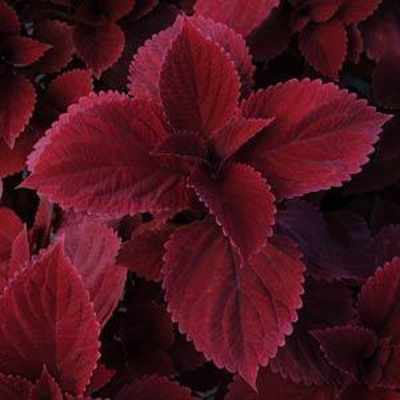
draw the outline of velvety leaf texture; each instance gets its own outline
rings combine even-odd
[[[258,256],[254,257],[251,263],[241,268],[239,256],[224,237],[220,229],[212,220],[208,219],[177,231],[167,244],[166,263],[163,271],[166,296],[173,319],[177,321],[181,331],[186,333],[194,342],[197,349],[204,352],[207,357],[212,359],[217,366],[226,368],[231,371],[237,371],[254,387],[259,366],[267,364],[284,342],[284,337],[292,332],[292,323],[296,318],[296,310],[301,304],[300,296],[302,292],[303,267],[296,249],[287,241],[266,245]],[[186,252],[180,252],[181,247],[187,248]]]

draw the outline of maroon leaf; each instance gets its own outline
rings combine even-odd
[[[352,24],[359,23],[365,20],[375,12],[382,1],[383,0],[342,0],[341,3],[340,15],[344,22],[349,25]]]
[[[309,64],[316,70],[329,77],[334,79],[338,79],[338,74],[341,69],[347,54],[347,33],[343,24],[336,19],[326,23],[309,26],[300,34],[299,41],[299,48]]]
[[[270,125],[244,150],[242,159],[252,165],[266,177],[271,185],[274,193],[278,199],[288,198],[341,185],[343,181],[349,180],[351,175],[360,171],[360,167],[368,161],[368,156],[373,150],[373,144],[377,141],[382,125],[391,118],[377,112],[365,102],[344,90],[339,90],[334,84],[323,84],[319,81],[293,80],[258,92],[243,103],[243,110],[245,117],[260,118],[270,118],[275,117],[275,121]]]
[[[46,93],[47,99],[51,104],[54,107],[61,113],[67,111],[68,106],[78,101],[82,97],[87,96],[93,91],[93,81],[89,72],[89,71],[81,69],[77,69],[73,70],[70,70],[60,75],[52,81],[49,85]]]
[[[64,390],[74,394],[81,394],[88,383],[98,357],[99,344],[98,339],[99,328],[87,293],[77,272],[64,255],[60,243],[41,255],[36,263],[19,274],[11,285],[0,298],[0,304],[3,311],[0,321],[0,370],[7,374],[15,374],[34,380],[40,378],[43,363],[47,366],[48,370]]]
[[[14,147],[15,141],[21,133],[29,121],[32,115],[36,101],[36,95],[35,90],[31,83],[25,78],[20,75],[16,75],[11,77],[7,75],[3,75],[0,79],[0,86],[2,89],[2,95],[0,99],[0,131],[3,139],[10,148]]]
[[[124,34],[118,25],[111,23],[99,27],[95,27],[83,25],[76,27],[73,35],[77,53],[79,56],[93,72],[96,78],[99,78],[104,71],[112,66],[121,57],[125,44],[125,39]]]
[[[206,0],[197,0],[195,7],[196,14],[211,18],[218,22],[221,22],[231,27],[244,36],[246,36],[264,20],[268,17],[272,10],[279,5],[279,0],[253,0],[250,2],[242,0],[236,0],[232,1],[224,0],[217,0],[214,2],[210,2]]]
[[[315,330],[311,333],[319,342],[329,361],[337,368],[350,375],[356,381],[360,379],[363,371],[360,369],[364,359],[372,356],[377,348],[378,342],[376,335],[370,330],[354,326],[348,325],[347,326],[337,327],[321,330]]]
[[[258,393],[251,389],[246,383],[241,380],[236,378],[234,382],[230,386],[228,395],[226,400],[269,400],[272,398],[275,400],[335,400],[337,397],[333,386],[311,386],[299,385],[283,379],[279,374],[273,374],[267,369],[262,369],[257,380],[257,387]]]
[[[359,309],[361,318],[365,326],[377,333],[379,337],[391,337],[393,344],[400,345],[400,309],[399,305],[400,291],[400,258],[395,258],[390,262],[386,263],[383,267],[377,270],[374,276],[369,279],[362,288],[359,303]]]
[[[57,383],[47,370],[46,366],[44,366],[42,373],[39,380],[37,381],[30,394],[29,400],[41,400],[45,399],[58,400],[63,400],[63,396],[60,388]]]
[[[93,373],[90,383],[89,387],[87,388],[87,392],[90,393],[94,392],[101,389],[102,388],[109,383],[114,376],[116,372],[115,370],[111,370],[106,368],[104,364],[98,363],[98,364],[96,368]]]
[[[224,367],[231,371],[237,371],[254,387],[259,366],[268,364],[270,358],[276,354],[278,347],[283,345],[286,336],[292,332],[292,323],[296,318],[296,311],[301,305],[300,296],[302,292],[303,266],[299,259],[299,254],[289,241],[278,240],[272,244],[268,243],[258,255],[252,259],[251,263],[241,269],[239,256],[231,246],[218,227],[210,218],[178,230],[166,245],[165,267],[163,271],[166,297],[173,320],[178,322],[180,331],[185,333],[193,340],[197,350],[201,351],[219,367]]]
[[[159,98],[159,85],[161,70],[166,56],[174,41],[182,30],[185,19],[179,16],[173,26],[159,33],[146,42],[138,51],[133,60],[130,66],[129,81],[129,91],[132,96],[150,96]],[[185,18],[202,33],[202,35],[219,44],[231,58],[235,65],[240,75],[242,83],[242,91],[247,92],[252,85],[254,69],[250,55],[243,38],[238,34],[226,26],[205,18],[199,17]]]
[[[185,22],[181,32],[174,42],[166,57],[161,73],[160,84],[161,97],[169,120],[176,129],[200,132],[205,135],[226,125],[230,118],[237,108],[239,95],[240,84],[238,76],[234,66],[229,57],[220,47],[204,37],[189,22]]]
[[[66,23],[56,20],[45,20],[40,22],[40,24],[35,25],[35,37],[42,42],[51,46],[36,64],[34,68],[42,73],[53,73],[57,72],[66,66],[72,59],[73,54],[75,50],[72,34],[72,28]]]
[[[192,398],[189,390],[176,383],[168,381],[167,379],[154,376],[153,377],[149,377],[141,381],[138,381],[122,389],[120,393],[116,396],[116,400],[129,400],[133,399],[138,400],[151,400],[155,399],[172,400],[191,400]]]
[[[4,375],[0,373],[0,396],[2,400],[15,400],[28,399],[32,388],[32,384],[29,381],[19,377],[9,376]]]
[[[26,37],[20,36],[14,35],[16,36],[10,36],[2,42],[2,51],[9,55],[7,58],[7,62],[15,65],[22,66],[27,66],[32,64],[43,56],[50,46],[33,39]]]
[[[370,389],[365,385],[352,385],[344,391],[340,397],[340,400],[352,400],[356,399],[369,400],[400,400],[400,393],[390,390],[380,389],[378,388]]]
[[[259,252],[266,242],[268,237],[272,235],[272,226],[274,222],[274,215],[276,211],[274,203],[274,197],[271,192],[268,184],[257,171],[250,167],[239,163],[233,163],[223,168],[218,179],[210,178],[207,167],[198,167],[191,173],[190,182],[200,199],[215,217],[217,222],[221,226],[224,233],[242,256],[243,262],[247,262],[251,256]]]
[[[17,14],[4,0],[0,0],[0,32],[7,34],[14,34],[20,32],[20,23]]]
[[[160,108],[147,101],[133,101],[122,95],[114,93],[108,93],[81,99],[79,103],[71,108],[68,114],[59,120],[39,143],[36,150],[31,156],[29,166],[33,173],[23,185],[35,188],[53,202],[59,202],[64,208],[73,207],[78,210],[90,211],[117,217],[143,211],[156,212],[167,208],[180,209],[187,200],[184,180],[179,173],[159,164],[158,160],[150,156],[149,152],[166,137],[165,122]]]
[[[97,4],[97,11],[92,5],[87,2],[82,2],[77,11],[77,15],[82,18],[84,18],[89,22],[98,22],[99,14],[101,19],[104,15],[110,21],[117,21],[126,15],[131,12],[135,5],[136,0],[103,0],[101,3]]]

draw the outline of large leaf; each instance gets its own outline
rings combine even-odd
[[[275,117],[275,121],[266,128],[245,150],[242,158],[266,176],[272,187],[274,194],[280,199],[294,197],[340,185],[354,174],[360,171],[361,166],[366,163],[383,125],[390,117],[377,112],[364,101],[332,84],[322,84],[320,80],[312,81],[307,79],[302,81],[292,80],[255,93],[243,105],[244,114],[248,117],[259,118],[268,118]]]
[[[108,93],[84,98],[59,120],[50,130],[45,138],[40,141],[35,152],[31,155],[29,163],[32,174],[23,185],[34,188],[54,202],[58,202],[65,208],[72,207],[76,209],[106,214],[117,217],[142,211],[151,211],[155,212],[168,208],[180,208],[187,198],[182,176],[149,155],[150,151],[166,137],[165,122],[160,108],[147,101],[135,101],[115,93]]]
[[[82,394],[89,380],[99,355],[99,344],[98,340],[99,328],[89,297],[76,270],[65,256],[60,243],[43,253],[35,264],[21,272],[0,298],[0,306],[3,311],[0,318],[0,369],[3,373],[23,376],[33,381],[41,376],[43,364],[63,389],[73,394]]]
[[[215,216],[217,223],[221,226],[224,233],[238,249],[245,262],[254,254],[258,252],[266,242],[268,237],[272,235],[272,226],[274,222],[274,215],[276,211],[274,203],[274,198],[267,183],[258,172],[249,166],[237,163],[232,163],[224,168],[218,178],[213,179],[206,167],[198,167],[191,174],[190,181],[198,196]]]
[[[239,95],[240,83],[238,75],[233,63],[225,51],[217,44],[203,36],[193,25],[186,21],[181,32],[175,40],[167,54],[162,68],[160,80],[160,92],[167,116],[173,127],[179,130],[196,131],[206,136],[211,132],[223,127],[229,120],[237,108]]]
[[[202,15],[213,19],[218,22],[221,22],[231,27],[243,35],[246,36],[264,20],[268,17],[273,8],[279,5],[279,0],[254,0],[250,1],[244,0],[216,0],[212,2],[205,0],[197,0],[195,7],[196,14]]]
[[[212,219],[208,217],[205,221],[194,223],[177,231],[166,245],[165,266],[163,270],[167,301],[173,320],[177,321],[181,332],[186,333],[193,341],[197,349],[201,351],[219,367],[225,367],[231,372],[237,371],[254,387],[260,365],[265,366],[276,353],[278,348],[284,344],[285,336],[292,332],[292,324],[296,317],[296,311],[301,305],[301,298],[304,266],[299,260],[299,253],[288,240],[278,239],[274,244],[268,243],[258,255],[254,257],[250,263],[242,268],[239,256]]]

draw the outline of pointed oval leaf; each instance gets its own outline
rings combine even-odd
[[[6,0],[0,0],[0,32],[7,34],[14,34],[20,32],[20,24],[17,13],[4,1]]]
[[[221,22],[229,26],[244,36],[246,36],[255,28],[268,17],[272,10],[279,5],[279,0],[216,0],[212,2],[205,0],[197,0],[195,7],[196,14],[211,18],[218,22]]]
[[[193,341],[197,349],[201,351],[219,367],[224,367],[233,372],[237,371],[254,387],[260,365],[266,365],[284,343],[286,335],[292,333],[292,323],[296,318],[296,311],[301,305],[301,298],[304,266],[299,260],[299,254],[290,241],[282,240],[274,244],[268,243],[251,263],[241,268],[240,258],[213,220],[209,219],[194,223],[177,231],[166,245],[167,250],[163,272],[167,303],[173,319],[178,322],[180,331],[187,334]]]
[[[37,381],[30,394],[29,400],[41,400],[45,399],[54,400],[63,400],[63,395],[59,386],[52,376],[49,373],[45,365],[42,372],[40,377]]]
[[[186,21],[181,32],[175,40],[167,54],[162,68],[160,80],[160,92],[167,116],[175,129],[200,132],[207,136],[210,132],[222,128],[229,120],[237,108],[239,95],[240,83],[238,75],[234,65],[230,58],[220,46],[202,35],[193,25]]]
[[[208,208],[215,217],[217,222],[222,228],[223,232],[238,249],[245,263],[253,255],[259,252],[268,239],[272,234],[272,227],[274,223],[274,215],[276,211],[274,203],[274,197],[271,192],[268,184],[259,173],[249,166],[237,163],[233,163],[224,167],[217,179],[213,179],[208,167],[201,166],[196,168],[192,173],[189,182],[194,188],[199,198]]]
[[[50,374],[55,378],[62,389],[76,395],[82,394],[89,381],[99,355],[99,326],[87,293],[76,270],[65,256],[61,243],[42,253],[35,264],[21,272],[0,298],[0,306],[3,311],[0,320],[0,371],[25,377],[33,381],[39,378],[42,372],[42,367],[45,363]]]
[[[274,193],[278,199],[294,197],[340,185],[354,174],[360,171],[361,166],[368,161],[368,156],[373,150],[373,145],[377,140],[383,124],[389,120],[390,116],[379,113],[364,101],[332,84],[322,84],[320,80],[311,81],[306,79],[302,81],[292,80],[255,93],[243,105],[244,116],[255,118],[275,118],[274,122],[255,138],[244,150],[242,159],[252,165],[266,177],[271,185]]]
[[[120,246],[120,240],[113,230],[100,223],[87,220],[77,225],[71,225],[61,231],[61,235],[64,235],[65,247],[65,252],[79,272],[84,285],[89,292],[97,318],[101,326],[104,326],[114,311],[122,295],[126,278],[126,270],[115,265],[116,259]]]
[[[357,24],[365,20],[374,13],[382,2],[382,0],[341,0],[340,16],[344,22],[348,25],[353,24]]]
[[[19,66],[27,66],[32,64],[36,61],[40,59],[50,47],[50,46],[33,39],[27,37],[19,36],[11,36],[2,41],[2,49],[7,53],[9,52],[10,56],[6,60],[10,63]]]
[[[36,189],[51,201],[60,203],[64,208],[70,208],[118,217],[143,211],[156,212],[170,208],[180,209],[187,201],[185,183],[181,174],[160,163],[148,153],[166,137],[165,121],[161,109],[150,102],[139,100],[134,102],[125,96],[110,92],[106,94],[81,99],[79,103],[71,108],[48,132],[45,138],[38,143],[35,151],[30,158],[29,165],[32,175],[25,180],[24,186]]]

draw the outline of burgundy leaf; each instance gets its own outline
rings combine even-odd
[[[102,388],[110,382],[114,376],[116,372],[115,370],[111,370],[106,368],[104,364],[100,363],[99,363],[94,371],[91,379],[90,384],[87,389],[87,393],[91,393],[101,389]]]
[[[400,400],[400,393],[390,390],[376,388],[372,389],[368,389],[368,387],[364,385],[351,385],[349,388],[345,389],[341,396],[340,395],[340,400],[352,400],[356,399],[369,400]]]
[[[7,376],[0,373],[0,396],[2,400],[17,400],[28,399],[32,388],[32,384],[27,380],[19,377],[11,376]]]
[[[279,5],[279,0],[253,0],[249,1],[241,0],[235,0],[231,1],[225,0],[217,0],[213,2],[205,0],[197,0],[195,7],[196,14],[211,18],[218,22],[221,22],[229,26],[244,36],[246,36],[264,20],[268,17],[272,10]]]
[[[390,262],[386,263],[383,267],[377,270],[374,276],[369,279],[362,288],[359,303],[359,308],[361,319],[365,326],[377,333],[379,337],[391,337],[393,344],[400,345],[400,309],[399,305],[400,291],[400,258],[395,258]]]
[[[35,152],[31,156],[29,166],[33,174],[25,180],[24,185],[34,188],[54,202],[59,202],[64,208],[73,207],[78,210],[101,213],[116,217],[143,211],[155,212],[170,208],[180,210],[187,200],[184,178],[178,173],[159,164],[158,160],[150,156],[149,152],[166,137],[165,122],[160,108],[152,103],[140,100],[133,101],[122,95],[111,93],[84,98],[54,125],[45,138],[40,141]]]
[[[229,57],[218,45],[202,36],[199,31],[186,21],[181,32],[174,42],[166,57],[161,73],[160,86],[161,97],[169,120],[176,129],[200,132],[205,135],[224,126],[228,121],[237,108],[239,95],[240,84],[238,75],[232,62]]]
[[[42,73],[53,73],[57,72],[66,66],[72,59],[73,54],[75,50],[72,34],[72,28],[66,23],[56,20],[44,20],[35,26],[35,37],[42,42],[51,46],[36,64],[34,68]]]
[[[360,171],[360,167],[368,161],[368,156],[373,150],[373,144],[377,141],[382,125],[391,118],[377,112],[365,102],[344,90],[340,90],[333,84],[323,84],[319,81],[302,81],[292,80],[258,92],[243,103],[243,110],[245,117],[260,118],[275,118],[274,122],[267,127],[244,151],[242,159],[252,165],[266,177],[271,185],[274,193],[278,199],[289,198],[341,185],[343,181],[349,180],[351,175]]]
[[[341,17],[346,24],[351,25],[349,24],[359,23],[365,20],[375,12],[382,1],[383,0],[341,0],[341,6],[340,13]]]
[[[364,51],[364,42],[362,34],[360,30],[357,25],[352,25],[347,29],[348,35],[348,58],[351,63],[357,64],[360,62],[361,56]]]
[[[73,35],[77,53],[79,56],[93,72],[96,78],[99,78],[104,71],[112,66],[120,57],[123,51],[125,44],[125,39],[124,34],[118,25],[111,23],[98,27],[94,27],[83,25],[76,27]]]
[[[20,32],[20,23],[18,17],[16,13],[4,0],[0,0],[0,32],[7,34],[14,34]]]
[[[87,293],[76,270],[64,255],[62,247],[60,243],[42,254],[35,264],[21,272],[0,298],[2,313],[0,321],[0,370],[7,374],[15,374],[34,380],[40,378],[43,363],[64,390],[74,394],[81,394],[88,383],[98,357],[99,344],[98,339],[99,328]]]
[[[47,370],[46,366],[44,366],[42,373],[35,386],[33,387],[28,400],[41,400],[45,399],[58,400],[63,400],[63,396],[60,388],[57,383]]]
[[[257,386],[258,394],[253,390],[244,382],[241,379],[235,378],[234,382],[230,385],[229,392],[226,400],[268,400],[272,399],[277,400],[335,400],[337,397],[333,387],[325,386],[308,386],[296,384],[284,379],[278,374],[271,373],[268,369],[264,368],[260,372],[257,382]]]
[[[144,46],[139,49],[130,66],[129,77],[129,91],[132,96],[150,96],[160,98],[159,85],[161,70],[166,56],[174,41],[182,30],[185,19],[179,16],[173,26],[159,33],[146,42]],[[193,17],[186,19],[200,31],[202,35],[217,43],[228,53],[235,65],[240,75],[242,83],[242,91],[247,92],[253,84],[253,79],[254,67],[244,39],[238,34],[223,24],[218,24],[211,20],[201,17]]]
[[[376,335],[371,330],[349,325],[345,326],[337,327],[320,330],[315,330],[311,333],[319,342],[329,361],[337,368],[350,375],[355,380],[359,380],[363,371],[359,370],[365,358],[371,357],[377,348],[378,342]]]
[[[51,104],[54,107],[61,113],[67,111],[68,106],[78,101],[81,97],[88,96],[93,90],[93,81],[89,72],[89,71],[81,69],[77,69],[71,70],[60,75],[52,81],[49,85],[46,93],[47,99]]]
[[[192,398],[189,390],[176,383],[168,381],[167,379],[153,376],[140,381],[138,381],[122,389],[116,397],[116,400],[129,400],[133,399],[138,400],[153,400],[157,399],[168,400],[191,400]]]
[[[210,218],[202,222],[194,223],[177,231],[166,245],[165,267],[163,271],[167,302],[174,321],[178,322],[180,331],[185,333],[193,340],[197,350],[201,351],[219,367],[224,367],[231,371],[237,371],[254,387],[259,365],[266,365],[284,343],[285,336],[292,332],[292,323],[296,318],[296,311],[301,305],[300,296],[302,292],[303,266],[299,259],[299,254],[289,241],[281,239],[272,244],[268,243],[258,255],[252,259],[251,263],[241,268],[240,258],[218,227]]]
[[[11,77],[7,75],[3,75],[0,79],[0,86],[2,89],[2,95],[0,99],[0,131],[3,139],[10,148],[14,147],[15,141],[21,133],[29,121],[32,115],[36,101],[36,95],[35,90],[30,81],[20,75],[16,75]]]
[[[97,22],[99,13],[102,16],[106,16],[107,20],[115,22],[131,12],[135,5],[136,0],[104,0],[97,4],[98,10],[95,9],[92,5],[87,2],[82,2],[77,11],[77,15],[82,18],[85,18],[89,22]]]
[[[126,270],[115,265],[116,259],[120,246],[120,241],[112,229],[96,222],[84,221],[78,225],[71,225],[61,231],[65,238],[65,252],[79,272],[84,285],[88,291],[98,320],[103,327],[111,316],[119,301],[123,291],[126,278]]]
[[[2,42],[2,50],[11,55],[7,56],[7,62],[19,66],[27,66],[32,64],[43,56],[50,46],[33,39],[27,37],[19,36],[10,36]]]
[[[300,34],[299,41],[299,48],[309,64],[316,70],[330,78],[337,79],[347,54],[347,44],[348,40],[345,26],[338,20],[333,20],[326,23],[309,26]]]
[[[245,264],[251,256],[259,252],[266,242],[268,237],[272,235],[272,226],[274,222],[274,215],[276,211],[274,203],[274,197],[268,184],[257,171],[245,164],[233,163],[224,167],[218,178],[214,179],[209,175],[208,167],[198,167],[191,173],[190,182],[200,199],[215,217],[217,222],[221,226],[224,233],[230,240],[233,246],[237,248]]]

